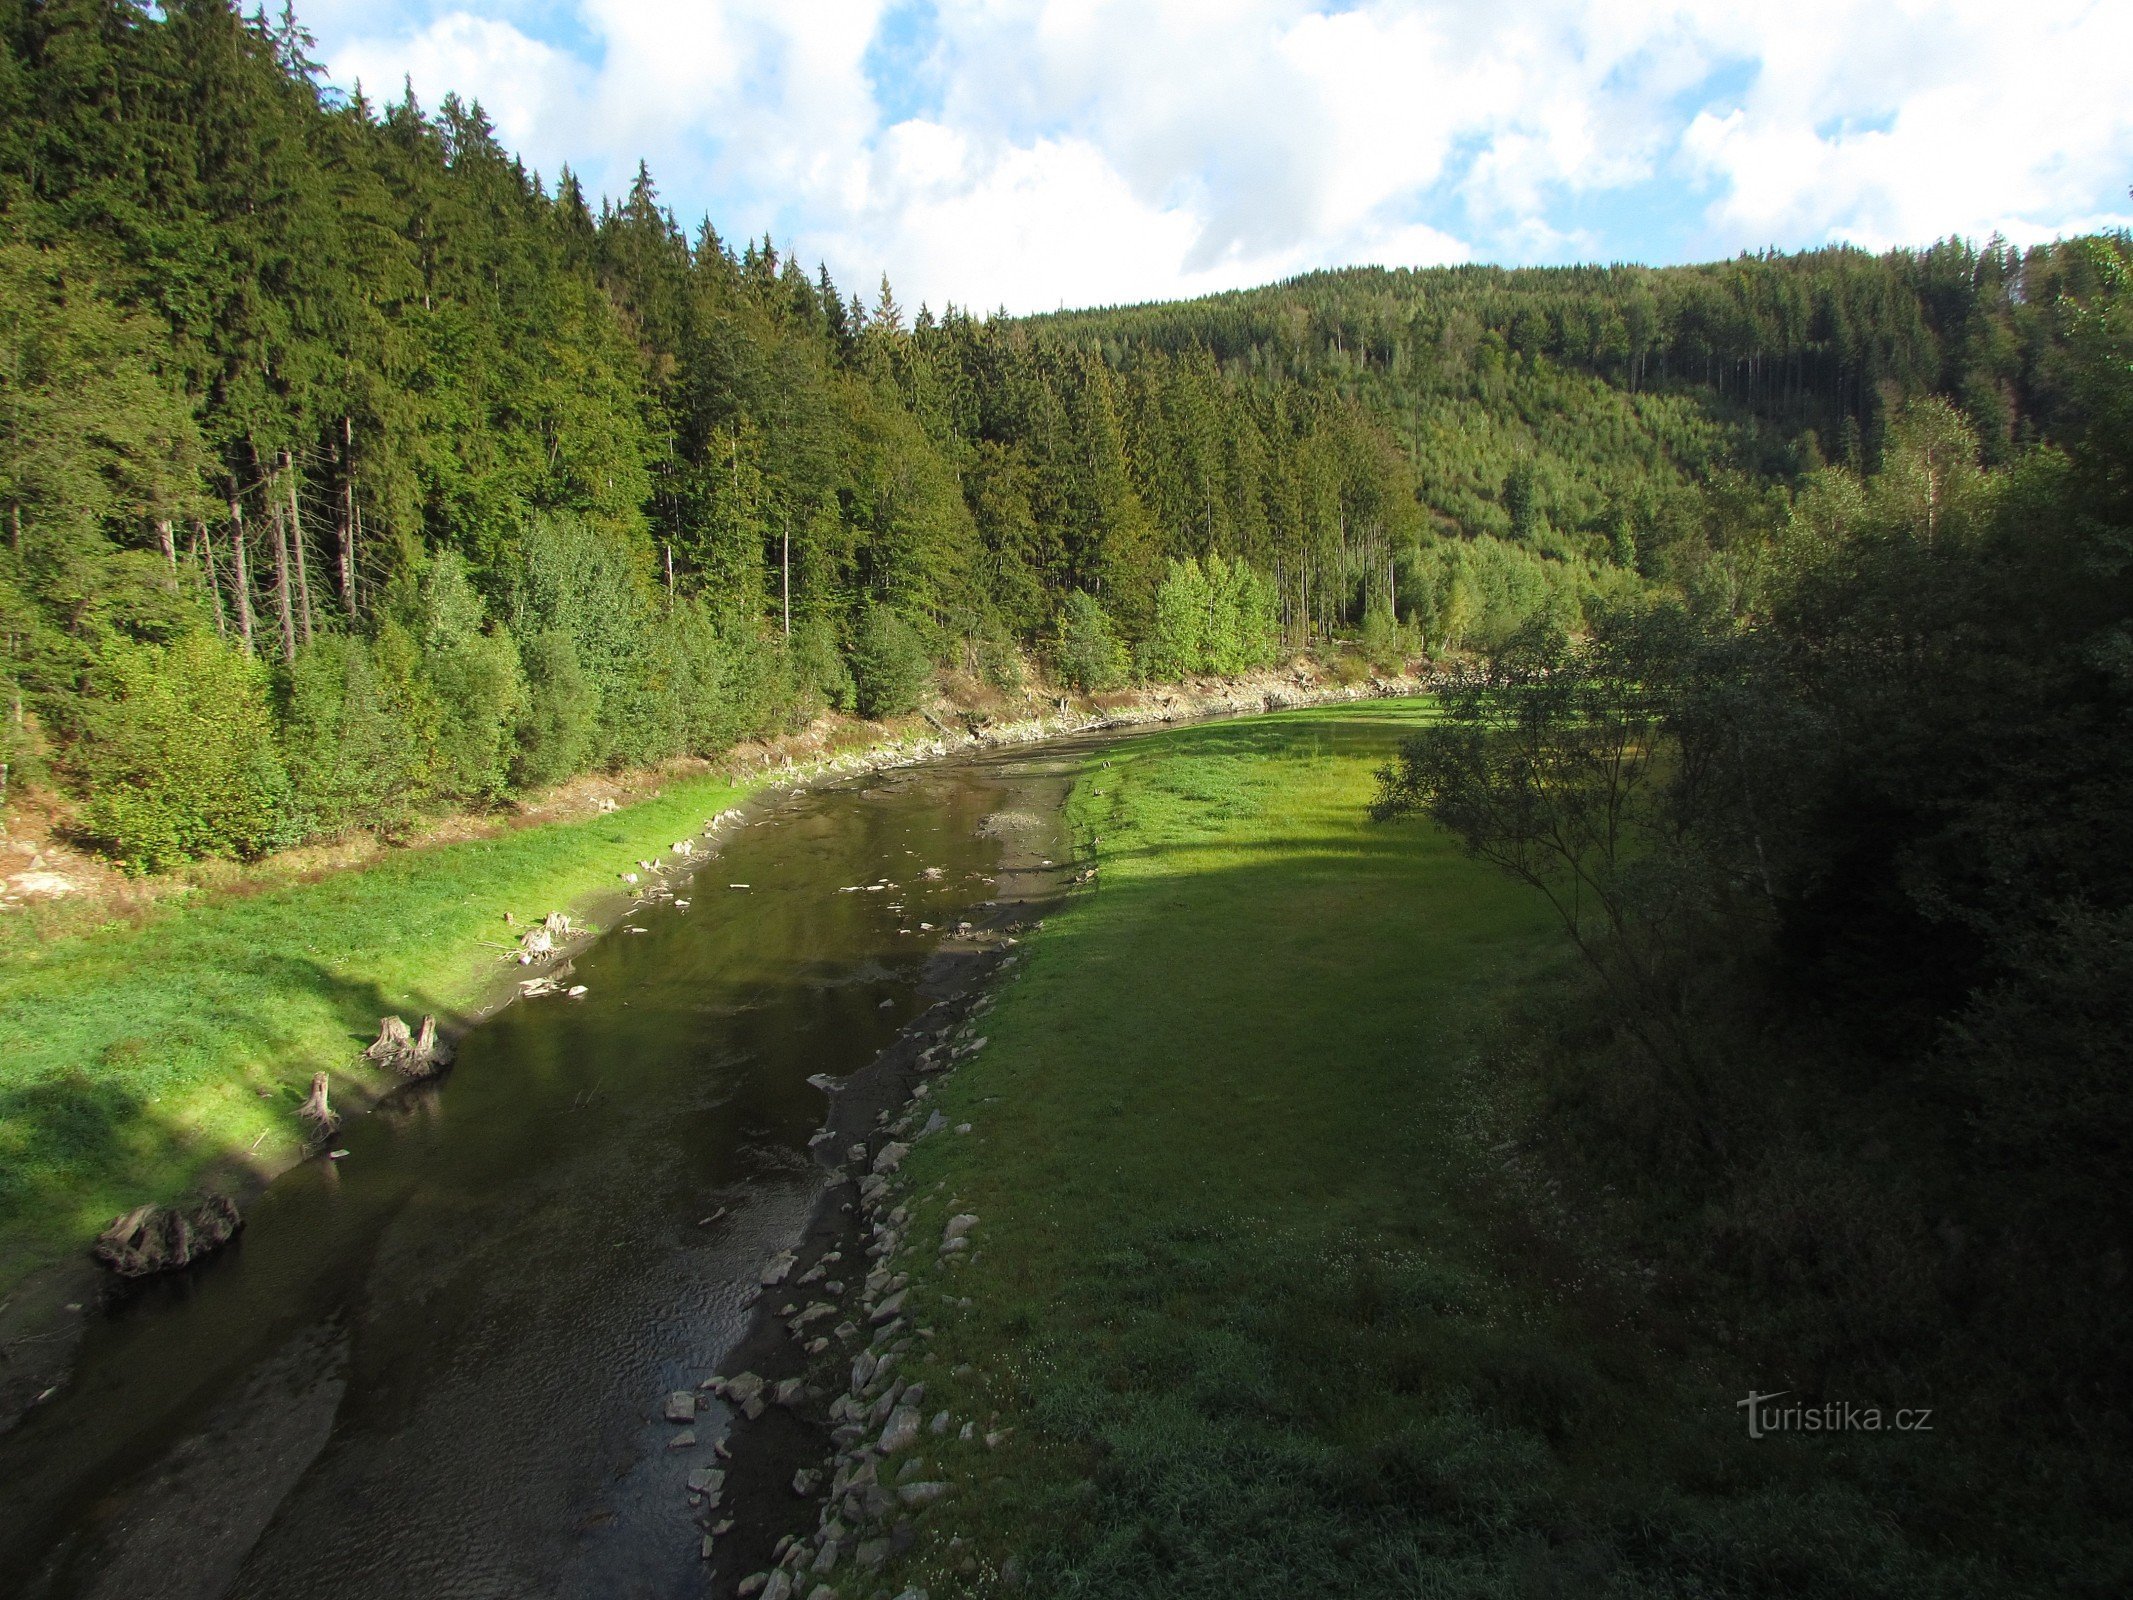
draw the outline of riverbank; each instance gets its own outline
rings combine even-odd
[[[783,1552],[788,1592],[1064,1595],[1237,1598],[1307,1593],[1889,1595],[2011,1591],[1963,1530],[1908,1525],[1888,1515],[1899,1483],[1965,1472],[1958,1439],[1921,1432],[1748,1438],[1737,1403],[1758,1376],[1678,1317],[1639,1270],[1571,1221],[1508,1142],[1477,1051],[1498,1008],[1547,978],[1563,955],[1546,910],[1423,823],[1369,824],[1372,770],[1419,707],[1383,705],[1192,729],[1126,745],[1079,784],[1069,813],[1096,876],[1046,923],[982,1022],[964,1030],[912,1117],[970,1133],[917,1138],[870,1200],[876,1267],[850,1337],[814,1373],[843,1429],[810,1539]]]
[[[519,932],[556,908],[601,920],[632,897],[622,875],[687,865],[671,846],[699,839],[706,820],[766,789],[985,746],[1027,742],[1090,726],[1261,709],[1270,698],[1377,693],[1392,685],[1342,684],[1301,669],[1239,683],[1168,687],[1092,702],[1015,700],[939,708],[896,728],[828,721],[788,740],[737,749],[723,766],[576,784],[519,817],[443,823],[424,845],[357,856],[352,866],[310,857],[221,872],[209,887],[134,894],[98,922],[86,906],[11,915],[0,927],[0,1021],[15,1044],[0,1066],[0,1390],[0,1417],[11,1419],[61,1372],[98,1285],[83,1263],[86,1242],[117,1211],[214,1187],[246,1192],[305,1153],[296,1112],[315,1070],[332,1074],[336,1105],[353,1110],[390,1085],[358,1057],[381,1015],[435,1013],[459,1026],[506,999],[522,970],[503,961]]]

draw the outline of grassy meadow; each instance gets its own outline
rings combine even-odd
[[[512,911],[522,922],[618,886],[617,873],[687,837],[743,792],[719,777],[679,778],[654,797],[608,814],[391,853],[369,865],[266,888],[243,884],[164,902],[139,919],[53,936],[25,918],[0,934],[0,1028],[10,1045],[0,1056],[0,1293],[24,1273],[79,1248],[119,1210],[188,1193],[209,1170],[232,1159],[278,1166],[301,1144],[294,1111],[320,1068],[354,1074],[382,1013],[447,1012],[470,1005],[495,978]]]
[[[931,1097],[968,1135],[923,1138],[905,1165],[918,1342],[903,1373],[977,1436],[927,1435],[917,1473],[957,1487],[918,1516],[918,1543],[855,1591],[1232,1599],[1314,1596],[1933,1595],[1994,1589],[1991,1570],[1897,1513],[1906,1481],[1947,1469],[1933,1436],[1746,1439],[1732,1374],[1650,1304],[1635,1263],[1602,1261],[1511,1179],[1478,1049],[1503,1001],[1558,970],[1564,946],[1544,907],[1423,822],[1369,823],[1373,771],[1420,707],[1385,703],[1174,731],[1122,747],[1079,783],[1071,815],[1100,877],[1029,941],[1022,971],[973,1029],[990,1043]],[[969,1257],[937,1258],[945,1218],[977,1214]]]

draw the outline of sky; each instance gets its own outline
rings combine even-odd
[[[595,193],[621,194],[642,160],[686,229],[707,215],[728,241],[765,236],[869,297],[885,271],[902,303],[1022,312],[1189,296],[1333,266],[1708,260],[1769,247],[1921,245],[1952,234],[2022,243],[2133,222],[2133,0],[1689,0],[1077,0],[298,0],[332,82],[394,99],[406,80],[432,109],[448,90],[482,103],[504,143],[550,179],[567,163]]]

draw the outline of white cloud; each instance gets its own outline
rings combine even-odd
[[[1347,262],[1718,254],[1763,243],[1920,242],[1954,231],[2028,238],[2116,217],[2133,164],[2133,5],[2041,0],[2017,9],[1997,0],[1796,0],[1784,6],[1716,0],[1368,0],[1335,8],[1303,0],[938,0],[929,17],[871,0],[513,0],[448,9],[412,0],[383,12],[322,0],[308,12],[336,78],[395,93],[403,71],[432,105],[450,87],[483,101],[507,142],[551,174],[566,159],[596,187],[619,191],[644,155],[686,221],[706,208],[729,237],[771,231],[855,284],[889,269],[903,298],[1023,309],[1189,293]],[[868,49],[880,33],[919,27],[925,81],[912,111],[913,85],[870,82]]]

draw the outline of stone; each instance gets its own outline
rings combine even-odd
[[[668,1439],[667,1449],[671,1450],[689,1448],[693,1448],[697,1442],[697,1437],[693,1428],[685,1428]]]
[[[759,1283],[765,1287],[781,1284],[796,1263],[795,1253],[790,1249],[779,1252],[767,1263],[759,1275]]]
[[[793,1588],[792,1579],[788,1573],[781,1569],[770,1574],[766,1584],[761,1590],[762,1600],[790,1600]]]
[[[974,1438],[976,1425],[974,1421],[964,1423],[958,1433],[958,1440],[969,1443]]]
[[[877,1358],[872,1351],[863,1351],[854,1358],[851,1367],[851,1387],[856,1392],[863,1389],[874,1375],[877,1365]]]
[[[900,1486],[897,1491],[898,1500],[907,1508],[917,1508],[934,1502],[950,1492],[951,1486],[946,1482],[935,1480],[920,1480]]]
[[[765,1380],[752,1372],[745,1372],[727,1380],[723,1387],[723,1393],[730,1403],[744,1407],[751,1401],[759,1397],[765,1385]]]
[[[869,1571],[875,1570],[885,1564],[891,1553],[890,1541],[884,1537],[861,1542],[856,1548],[854,1555],[855,1562],[861,1567]]]
[[[826,1574],[834,1570],[837,1564],[839,1553],[839,1545],[835,1539],[825,1539],[811,1565],[811,1570],[819,1574]]]
[[[871,1315],[871,1320],[878,1324],[898,1316],[902,1310],[908,1291],[907,1289],[900,1289],[880,1302]]]
[[[689,1492],[705,1495],[715,1499],[722,1493],[726,1474],[722,1469],[706,1467],[691,1468],[686,1481]]]
[[[948,1126],[946,1118],[937,1108],[932,1111],[920,1132],[919,1137],[923,1138],[939,1132]]]
[[[749,1600],[758,1593],[764,1592],[770,1576],[763,1573],[756,1573],[742,1580],[735,1591],[742,1600]]]
[[[969,1213],[961,1213],[950,1217],[943,1228],[943,1244],[962,1239],[979,1223],[979,1217]]]
[[[680,1423],[694,1422],[696,1413],[696,1395],[690,1391],[676,1391],[669,1394],[665,1402],[664,1414],[667,1421]]]
[[[775,1403],[781,1406],[791,1407],[801,1398],[804,1388],[804,1380],[798,1377],[794,1377],[779,1381],[772,1396]]]
[[[946,1408],[937,1413],[929,1426],[929,1431],[936,1435],[944,1435],[949,1432],[952,1425],[952,1415]]]
[[[876,1446],[882,1454],[893,1454],[916,1442],[922,1422],[921,1412],[911,1407],[898,1407],[891,1412]]]
[[[814,1468],[802,1467],[796,1471],[792,1483],[792,1489],[795,1495],[805,1498],[811,1496],[820,1482],[821,1476],[820,1471]]]

